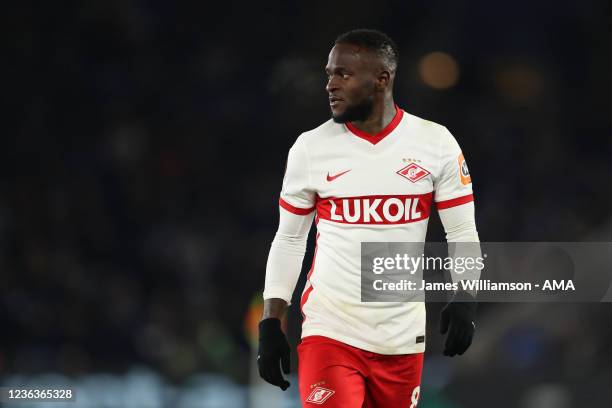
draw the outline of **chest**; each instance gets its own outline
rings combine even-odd
[[[378,149],[374,146],[357,149],[346,146],[342,148],[322,150],[312,157],[310,178],[312,187],[320,197],[343,197],[393,195],[416,195],[428,193],[433,190],[439,167],[437,155],[434,147],[426,144],[406,143],[398,143],[385,149]]]

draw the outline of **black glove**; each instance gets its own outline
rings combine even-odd
[[[471,344],[475,330],[475,319],[477,303],[472,295],[465,291],[460,290],[454,297],[443,309],[441,313],[440,328],[440,332],[444,335],[448,332],[443,353],[444,355],[452,357],[457,354],[461,355],[468,349]]]
[[[260,377],[269,383],[278,386],[284,391],[290,386],[290,383],[284,379],[281,373],[280,366],[282,365],[283,373],[290,374],[290,348],[286,338],[281,329],[280,319],[274,318],[268,318],[263,320],[259,324],[259,347],[257,360]]]

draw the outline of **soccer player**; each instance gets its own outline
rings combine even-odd
[[[263,317],[259,325],[258,367],[262,379],[285,390],[289,385],[280,372],[289,373],[289,346],[281,328],[280,319],[289,303],[301,270],[308,234],[314,218],[317,230],[315,253],[300,303],[303,316],[302,339],[298,347],[300,396],[303,405],[350,408],[373,407],[414,407],[418,404],[425,343],[425,306],[423,302],[361,302],[360,242],[424,242],[431,205],[436,205],[449,242],[477,242],[471,181],[461,149],[455,139],[445,127],[405,112],[394,102],[393,87],[398,61],[397,46],[387,35],[379,31],[360,29],[340,35],[330,53],[325,71],[332,119],[312,130],[301,134],[290,149],[279,202],[280,222],[270,250],[266,270]],[[443,310],[441,322],[442,335],[447,331],[444,354],[450,356],[464,353],[470,345],[474,332],[475,305],[471,294],[459,291]]]

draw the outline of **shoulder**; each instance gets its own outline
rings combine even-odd
[[[342,135],[345,131],[344,125],[334,122],[331,118],[325,122],[313,129],[301,133],[296,140],[295,145],[302,144],[307,149],[312,146],[320,144],[321,141],[328,141],[335,136]]]
[[[412,129],[418,134],[424,137],[429,141],[441,147],[442,149],[446,147],[451,147],[457,144],[457,142],[455,138],[446,126],[417,116],[404,111],[407,126]]]
[[[452,138],[452,136],[448,130],[444,125],[434,122],[409,113],[404,111],[405,118],[407,126],[431,138],[439,139],[443,139],[448,138],[449,134]]]

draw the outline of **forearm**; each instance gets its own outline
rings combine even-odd
[[[280,208],[280,215],[279,228],[272,243],[268,258],[266,269],[265,286],[263,295],[265,302],[268,306],[268,313],[279,316],[289,304],[300,274],[306,247],[307,236],[313,220],[313,214],[303,215],[297,215]]]
[[[475,221],[475,207],[473,201],[465,204],[439,211],[440,218],[442,222],[446,235],[447,242],[479,242],[479,238]]]
[[[265,287],[263,295],[264,299],[279,298],[290,304],[291,298],[300,274],[306,247],[307,233],[297,235],[295,234],[289,234],[279,231],[276,235],[271,246],[266,267]]]
[[[446,233],[446,238],[449,245],[449,257],[455,259],[460,258],[477,260],[481,256],[481,252],[478,233],[476,228],[474,203],[470,202],[462,205],[439,211],[440,217]],[[461,280],[476,280],[480,278],[480,269],[476,267],[466,268],[460,273],[456,270],[451,270],[451,275],[453,282],[457,282]],[[469,291],[473,296],[477,295],[475,291]]]

